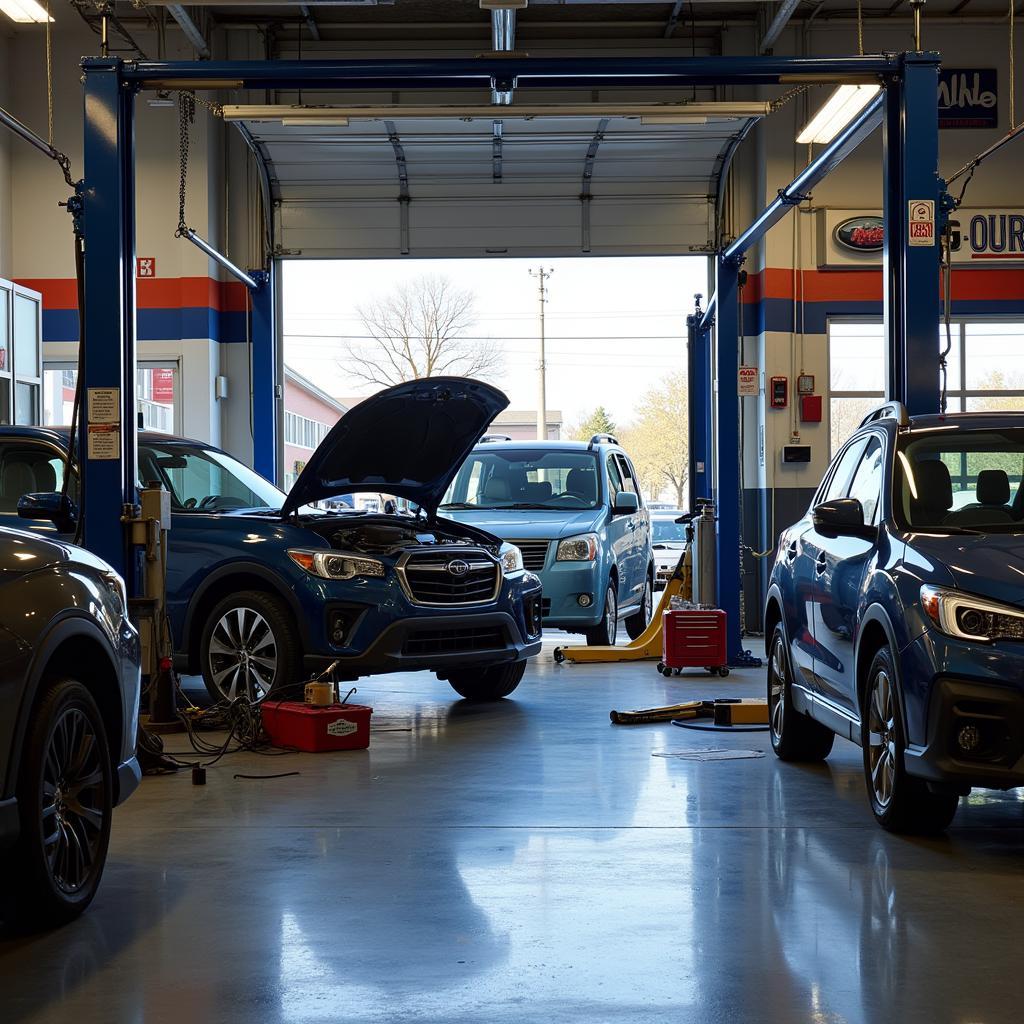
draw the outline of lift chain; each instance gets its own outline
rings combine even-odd
[[[191,92],[181,91],[179,95],[179,149],[180,167],[179,190],[179,208],[178,225],[175,233],[177,238],[185,235],[188,231],[186,220],[186,187],[188,166],[190,129],[195,117],[195,95]]]

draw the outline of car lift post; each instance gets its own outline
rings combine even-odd
[[[252,371],[251,388],[253,449],[254,469],[272,482],[277,482],[277,430],[279,397],[278,390],[278,364],[276,342],[276,261],[271,259],[268,271],[252,271],[251,276],[257,281],[258,289],[249,292],[252,310],[251,321]]]

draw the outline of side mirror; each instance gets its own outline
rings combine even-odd
[[[60,532],[69,532],[75,528],[78,514],[77,506],[69,497],[60,492],[43,492],[23,495],[18,501],[17,512],[20,518],[52,521]]]
[[[635,514],[639,509],[639,501],[638,497],[635,493],[623,491],[619,491],[616,495],[612,510],[612,515],[628,515]]]
[[[812,521],[815,528],[825,536],[855,536],[873,539],[877,536],[877,529],[865,524],[863,509],[860,500],[853,498],[838,498],[816,505],[812,511]]]

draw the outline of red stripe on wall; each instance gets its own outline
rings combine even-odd
[[[883,301],[882,272],[879,268],[870,270],[829,270],[807,269],[796,275],[796,295],[808,302],[837,301]],[[1024,268],[1005,268],[965,269],[954,266],[952,274],[952,295],[954,299],[980,301],[1005,299],[1024,296]],[[744,301],[753,303],[766,298],[792,301],[794,297],[794,275],[790,268],[768,268],[750,276],[743,290]]]
[[[205,307],[224,312],[238,312],[248,310],[246,288],[241,282],[222,282],[206,277],[167,278],[137,278],[137,306],[141,309],[168,309]],[[74,279],[31,279],[17,278],[16,283],[42,293],[44,309],[65,310],[77,308],[77,288]]]

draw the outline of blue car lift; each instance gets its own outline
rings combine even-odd
[[[84,544],[124,573],[129,569],[122,518],[136,503],[137,446],[134,387],[136,357],[135,302],[134,105],[139,90],[201,90],[502,89],[545,89],[717,85],[778,85],[876,82],[884,86],[882,95],[795,180],[717,260],[717,294],[693,332],[691,405],[697,424],[691,444],[692,476],[698,492],[719,499],[718,550],[719,604],[728,614],[730,659],[740,659],[740,526],[738,512],[739,467],[738,402],[735,383],[738,358],[738,271],[745,252],[880,122],[884,122],[886,200],[885,307],[890,344],[890,397],[902,399],[913,412],[937,410],[939,386],[937,347],[939,246],[909,247],[906,212],[910,200],[939,200],[940,183],[937,176],[937,54],[913,53],[831,58],[779,57],[535,58],[486,56],[463,59],[135,62],[106,57],[83,60],[85,113],[83,216],[85,267],[84,411],[87,422],[90,393],[119,389],[120,429],[116,451],[90,458],[87,423],[83,425],[79,455],[83,486]],[[274,259],[254,277],[252,328],[254,379],[253,413],[256,468],[272,478],[276,447]],[[727,453],[712,476],[712,452]],[[710,398],[714,381],[721,382],[713,412]]]

